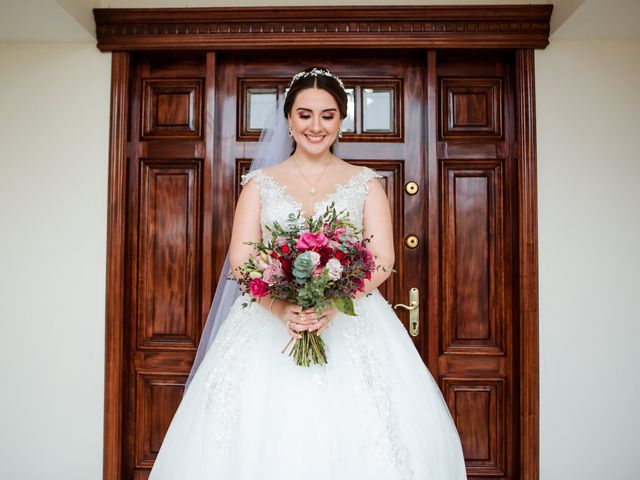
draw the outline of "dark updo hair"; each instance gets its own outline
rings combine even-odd
[[[347,112],[348,98],[346,93],[342,86],[335,77],[321,74],[310,75],[302,76],[293,82],[290,86],[284,102],[284,115],[286,119],[291,112],[293,105],[298,94],[303,90],[309,88],[316,88],[325,90],[335,99],[341,119],[347,118]],[[305,72],[309,72],[315,69],[323,70],[332,74],[327,68],[323,67],[312,66],[303,70],[299,73]],[[293,141],[292,155],[295,151],[297,142]],[[329,149],[333,154],[333,144]]]

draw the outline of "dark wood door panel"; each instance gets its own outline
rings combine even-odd
[[[443,379],[444,394],[449,408],[457,424],[470,477],[476,476],[496,478],[507,478],[506,465],[508,438],[506,434],[506,427],[505,411],[508,407],[505,403],[505,378],[468,378],[448,376]]]
[[[142,103],[143,107],[141,135],[143,139],[162,138],[201,138],[202,98],[203,83],[202,79],[165,78],[160,79],[143,79],[142,90],[143,94]]]
[[[176,411],[182,397],[186,375],[139,370],[136,376],[136,383],[137,397],[136,402],[135,449],[135,456],[134,465],[136,469],[146,470],[151,468],[158,452],[173,415]]]
[[[502,354],[507,341],[504,337],[506,312],[505,305],[504,249],[503,161],[448,161],[441,161],[442,217],[442,267],[443,312],[442,319],[443,333],[441,350],[446,353],[472,353]]]
[[[200,314],[198,289],[200,238],[202,209],[200,204],[202,160],[182,161],[160,161],[148,159],[140,159],[139,249],[138,256],[139,266],[137,284],[138,306],[137,323],[138,329],[137,348],[197,348],[199,336]]]

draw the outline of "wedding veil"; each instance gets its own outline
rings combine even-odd
[[[219,277],[216,290],[200,340],[192,367],[185,385],[185,393],[197,370],[227,317],[234,302],[241,294],[238,284],[233,280],[227,279],[230,271],[229,254],[227,250],[224,264]],[[276,164],[286,159],[291,155],[293,144],[292,138],[288,133],[288,121],[284,114],[284,104],[286,95],[280,95],[276,102],[267,115],[264,124],[256,150],[249,171],[265,168]],[[333,145],[333,153],[338,155],[338,137]]]

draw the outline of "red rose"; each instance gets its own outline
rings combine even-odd
[[[282,254],[286,254],[289,253],[290,249],[289,249],[288,245],[284,244],[286,245],[282,245],[281,250]]]
[[[318,252],[320,255],[321,260],[320,261],[321,265],[326,265],[327,262],[332,258],[333,258],[334,250],[331,248],[327,246],[321,248]]]
[[[252,295],[256,298],[260,298],[265,297],[268,293],[269,288],[266,282],[259,278],[255,278],[250,281],[250,291]]]
[[[371,268],[375,268],[375,261],[370,250],[366,249],[365,251],[364,249],[364,260],[367,266],[368,265],[370,269]]]
[[[271,255],[271,257],[277,259],[279,256],[275,250],[274,250]]]
[[[286,279],[291,279],[292,275],[291,273],[292,267],[291,261],[290,261],[283,257],[281,257],[277,260],[279,260],[281,264],[285,274]]]

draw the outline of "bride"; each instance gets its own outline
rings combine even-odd
[[[442,396],[399,318],[376,288],[391,274],[389,268],[377,270],[354,301],[357,316],[353,317],[328,308],[319,315],[282,300],[264,299],[247,307],[244,294],[216,312],[223,312],[223,323],[211,327],[209,318],[185,393],[167,432],[150,475],[150,480],[315,480],[372,479],[457,480],[467,478],[459,435]],[[333,201],[337,210],[347,209],[352,222],[374,238],[368,245],[380,266],[391,267],[395,261],[389,201],[374,169],[350,165],[332,152],[347,110],[347,96],[341,80],[325,68],[313,67],[294,75],[275,123],[283,126],[281,136],[276,126],[265,142],[286,149],[281,161],[258,169],[255,164],[242,180],[243,189],[237,203],[228,258],[232,271],[247,260],[252,249],[246,242],[272,238],[267,227],[276,221],[286,225],[289,213],[318,216]],[[286,341],[306,330],[320,333],[326,345],[328,364],[299,367],[281,350]]]

